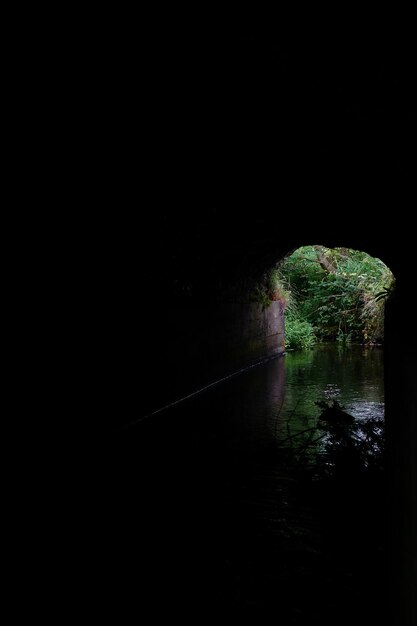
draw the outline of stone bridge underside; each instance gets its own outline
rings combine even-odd
[[[70,415],[75,415],[86,438],[135,419],[278,348],[279,338],[271,349],[271,319],[243,298],[246,286],[259,278],[272,264],[301,245],[349,246],[383,259],[397,278],[396,293],[387,307],[385,359],[386,375],[386,414],[388,427],[389,509],[392,520],[392,568],[399,623],[411,625],[413,585],[415,590],[416,502],[416,401],[415,316],[412,303],[415,283],[415,230],[410,221],[415,205],[415,172],[413,165],[415,139],[408,83],[412,76],[406,44],[387,46],[383,36],[369,42],[369,33],[364,31],[353,48],[348,33],[325,39],[294,32],[274,38],[250,36],[224,42],[176,43],[169,37],[150,51],[152,72],[146,78],[146,91],[140,108],[132,84],[137,67],[127,50],[121,51],[118,69],[103,62],[93,87],[86,80],[88,100],[97,105],[112,84],[118,93],[108,96],[114,107],[97,108],[95,135],[100,142],[93,161],[75,148],[78,158],[86,167],[81,186],[70,195],[69,204],[84,207],[68,212],[68,227],[63,237],[68,244],[69,266],[67,328],[69,374],[72,384]],[[111,119],[110,127],[104,132],[103,123]]]

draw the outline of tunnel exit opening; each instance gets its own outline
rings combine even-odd
[[[353,471],[353,465],[366,467],[382,465],[383,456],[385,394],[383,353],[385,304],[395,288],[394,275],[384,262],[364,252],[345,247],[331,248],[318,244],[301,246],[289,253],[267,273],[267,293],[271,301],[278,301],[284,320],[285,365],[282,404],[275,428],[279,446],[290,443],[293,453],[301,460],[326,465],[326,471],[337,464],[337,471]]]
[[[385,303],[393,291],[395,284],[394,275],[384,262],[364,252],[344,247],[329,248],[322,245],[307,245],[298,248],[286,256],[268,273],[268,287],[271,300],[279,300],[285,309],[286,327],[286,349],[300,349],[312,347],[316,342],[336,342],[340,345],[359,344],[369,346],[384,345],[384,317]]]

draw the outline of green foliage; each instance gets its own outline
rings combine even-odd
[[[268,307],[272,302],[263,284],[256,284],[250,292],[249,297],[251,302],[255,302],[259,304],[264,308]]]
[[[269,298],[270,296],[271,301],[275,301],[280,300],[284,308],[287,308],[290,303],[291,297],[291,292],[287,288],[285,281],[278,267],[274,267],[267,273],[266,278],[266,282]]]
[[[312,324],[305,320],[303,320],[293,316],[289,316],[286,318],[285,331],[285,341],[287,349],[307,349],[312,347],[316,340]]]
[[[348,332],[348,333],[344,332],[341,328],[339,328],[336,340],[338,344],[344,345],[352,343],[352,332]]]
[[[383,299],[387,299],[392,293],[392,288],[388,287],[384,287],[382,291],[375,295],[375,302],[378,302]]]
[[[306,321],[314,328],[317,338],[322,341],[334,340],[341,344],[353,342],[368,343],[380,343],[383,338],[383,321],[385,300],[392,290],[394,283],[393,275],[383,262],[364,253],[346,248],[329,249],[322,246],[305,246],[300,248],[282,262],[279,268],[281,280],[297,302],[297,318]]]
[[[279,300],[284,309],[291,305],[291,292],[287,289],[280,271],[278,267],[275,266],[264,274],[262,281],[255,283],[250,291],[250,300],[261,304],[264,308],[270,305],[274,301]]]

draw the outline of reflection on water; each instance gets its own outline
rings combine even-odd
[[[305,442],[322,433],[311,433],[318,425],[318,420],[322,410],[315,402],[322,400],[335,400],[360,423],[384,418],[383,351],[379,348],[364,349],[360,345],[341,350],[336,344],[318,345],[310,351],[292,352],[253,368],[229,380],[190,400],[186,408],[196,429],[195,435],[204,445],[208,445],[207,427],[217,428],[215,439],[226,457],[232,458],[236,455],[260,455],[264,449],[278,448],[283,452],[290,444],[293,449],[302,443],[304,437]],[[182,413],[185,407],[179,405],[177,410]],[[323,437],[319,447],[326,442]],[[219,454],[218,448],[213,454]]]
[[[342,614],[355,624],[359,605],[366,624],[378,621],[379,614],[375,602],[382,584],[382,484],[367,452],[379,449],[379,431],[369,428],[368,417],[382,419],[384,406],[382,350],[357,347],[342,350],[332,346],[318,346],[307,352],[294,352],[262,363],[207,389],[142,424],[154,437],[143,437],[143,431],[128,439],[134,450],[135,463],[141,462],[142,471],[123,470],[120,484],[125,484],[126,476],[133,476],[125,501],[131,502],[137,490],[137,475],[158,475],[158,489],[153,488],[159,506],[157,527],[163,537],[178,509],[178,500],[190,507],[189,519],[181,522],[182,542],[175,536],[183,558],[183,546],[189,542],[190,564],[188,568],[199,587],[210,590],[210,602],[218,601],[225,615],[247,615],[249,610],[255,624],[262,608],[268,616],[277,615],[281,624],[334,626]],[[352,432],[338,426],[325,432],[317,428],[322,409],[315,402],[334,399],[356,418],[363,430]],[[126,443],[123,439],[123,447],[115,467],[123,466]],[[216,572],[205,585],[200,584],[206,572]],[[173,493],[171,511],[166,504],[166,493]],[[361,443],[365,438],[371,444],[364,448]],[[359,465],[365,460],[366,473]],[[357,437],[351,446],[350,435]],[[139,517],[143,515],[142,500]]]
[[[383,419],[384,412],[383,351],[378,348],[364,348],[360,346],[353,346],[348,349],[341,349],[333,344],[319,346],[309,351],[287,353],[284,358],[285,363],[284,370],[285,381],[282,401],[275,427],[276,434],[279,439],[316,425],[321,410],[315,403],[320,400],[335,400],[358,421],[370,419]]]

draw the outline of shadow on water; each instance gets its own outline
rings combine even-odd
[[[229,502],[228,529],[223,547],[229,570],[235,566],[227,587],[233,608],[269,614],[276,612],[284,624],[330,624],[353,620],[357,623],[369,623],[384,612],[383,544],[384,536],[383,414],[384,410],[382,352],[355,347],[350,350],[341,350],[331,346],[323,346],[309,352],[291,354],[251,374],[251,383],[241,380],[240,399],[233,404],[240,423],[229,436],[223,475],[228,477],[223,485],[225,502]],[[236,457],[230,472],[229,455],[231,449],[235,450]]]
[[[353,346],[347,350],[331,344],[325,344],[308,351],[288,353],[285,357],[285,390],[278,428],[285,424],[291,419],[291,428],[294,429],[311,424],[318,416],[320,412],[315,401],[326,398],[335,399],[346,407],[346,411],[358,419],[363,419],[368,417],[383,418],[384,406],[383,354],[380,348],[364,348],[360,346]]]
[[[108,478],[102,500],[106,551],[102,566],[107,578],[153,607],[155,615],[161,608],[161,598],[186,615],[248,618],[264,624],[272,616],[284,625],[322,624],[326,626],[352,621],[363,625],[382,618],[384,609],[383,541],[384,522],[382,435],[383,402],[382,351],[356,348],[347,351],[325,346],[300,355],[295,353],[262,364],[173,408],[131,430],[115,434],[103,449]],[[338,409],[340,404],[353,421],[319,419],[328,408]]]
[[[382,350],[355,346],[347,350],[333,345],[323,345],[313,350],[286,355],[285,368],[285,385],[280,412],[275,422],[275,436],[280,447],[297,451],[301,461],[322,465],[324,457],[330,458],[332,450],[349,447],[361,457],[361,463],[365,466],[381,461],[384,417],[384,392]],[[353,421],[343,431],[340,427],[344,419]]]

